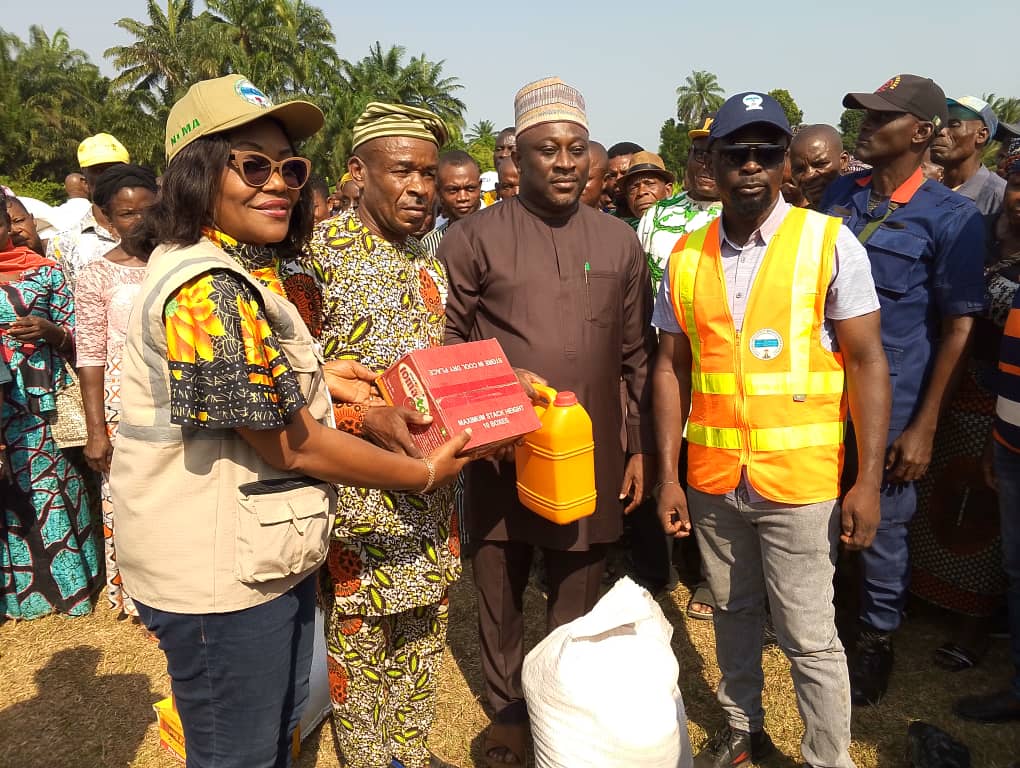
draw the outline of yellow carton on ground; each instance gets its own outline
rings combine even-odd
[[[186,761],[185,741],[180,718],[176,710],[172,695],[152,705],[157,717],[160,745],[176,757],[182,762]],[[291,748],[292,760],[297,760],[300,755],[301,747],[301,730],[299,725],[294,731]]]
[[[172,697],[168,697],[152,705],[157,717],[160,745],[184,763],[186,759],[185,742],[181,722],[173,701]]]

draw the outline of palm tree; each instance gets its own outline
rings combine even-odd
[[[982,94],[981,99],[987,102],[1000,122],[1013,123],[1020,122],[1020,99],[1008,97],[998,97],[993,93]],[[983,153],[982,160],[983,164],[993,169],[997,162],[1000,145],[990,140]]]
[[[337,178],[345,172],[347,160],[351,155],[353,139],[353,127],[358,117],[372,98],[372,94],[364,94],[353,91],[341,80],[335,80],[330,83],[327,94],[320,103],[323,109],[325,120],[322,130],[308,141],[302,149],[302,153],[314,161],[317,173]]]
[[[342,62],[343,73],[347,84],[354,93],[366,95],[373,99],[384,101],[399,102],[405,89],[406,73],[402,61],[407,49],[401,46],[393,46],[387,51],[383,51],[380,44],[377,40],[370,49],[369,54],[358,62],[354,63],[347,61]]]
[[[288,11],[284,21],[288,28],[290,39],[297,43],[292,49],[289,62],[291,73],[289,86],[291,90],[311,95],[318,93],[324,94],[327,89],[317,85],[327,83],[336,78],[340,68],[340,59],[335,49],[335,37],[331,27],[322,10],[299,0],[287,3]]]
[[[1020,121],[1020,99],[1016,98],[1002,97],[998,97],[993,93],[988,93],[981,96],[982,100],[986,101],[1000,122],[1013,123]]]
[[[207,13],[195,18],[192,0],[167,0],[166,13],[155,0],[147,0],[148,23],[130,18],[121,18],[115,25],[137,38],[131,45],[110,47],[104,54],[120,72],[114,80],[115,86],[129,86],[136,90],[153,92],[161,103],[167,107],[177,100],[194,81],[220,74],[220,57],[216,55],[216,46],[212,44]]]
[[[497,133],[496,132],[494,122],[484,119],[475,123],[466,133],[465,138],[469,143],[478,142],[486,142],[491,141],[494,143]]]
[[[220,53],[226,67],[231,71],[244,74],[261,88],[272,94],[284,91],[288,83],[290,74],[289,59],[301,43],[293,38],[294,28],[290,4],[283,0],[207,0],[213,28],[221,43]]]
[[[43,166],[59,168],[63,164],[70,168],[79,140],[94,132],[93,121],[104,94],[104,79],[82,50],[71,48],[67,33],[59,28],[50,38],[42,27],[34,25],[30,27],[28,44],[20,44],[16,64],[18,83],[18,97],[28,114],[24,135],[30,160]]]
[[[442,70],[446,60],[430,62],[423,52],[419,57],[411,59],[410,63],[405,70],[405,85],[401,97],[401,103],[426,108],[443,118],[452,131],[458,132],[464,125],[463,115],[466,110],[466,104],[452,93],[464,89],[456,77],[442,77]]]
[[[677,113],[679,122],[684,125],[691,126],[696,124],[708,114],[717,110],[722,104],[724,100],[724,91],[713,73],[706,71],[695,71],[685,79],[683,84],[676,89],[677,97]]]

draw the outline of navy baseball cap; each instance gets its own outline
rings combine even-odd
[[[1000,122],[994,135],[994,139],[1004,143],[1016,139],[1020,139],[1020,121],[1012,124],[1008,123]]]
[[[793,136],[788,119],[780,104],[771,96],[756,92],[745,92],[733,96],[726,100],[717,112],[709,130],[709,136],[712,141],[724,138],[749,125],[764,124],[777,128],[788,136]]]

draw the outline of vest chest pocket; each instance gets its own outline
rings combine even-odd
[[[246,484],[239,488],[236,518],[235,551],[235,575],[243,583],[261,583],[307,572],[321,564],[325,557],[328,539],[335,515],[335,493],[330,485],[301,478],[282,478]]]
[[[919,263],[925,252],[927,244],[924,239],[903,229],[896,229],[884,225],[879,227],[867,241],[867,248],[871,263],[874,281],[877,289],[895,298],[901,297],[909,292],[915,283],[923,282],[921,273],[922,267]]]

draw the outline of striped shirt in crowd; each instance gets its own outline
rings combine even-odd
[[[1007,320],[1000,350],[998,381],[998,397],[996,407],[996,418],[994,428],[994,437],[999,443],[1013,451],[1020,452],[1020,290],[1014,297],[1013,305]]]

